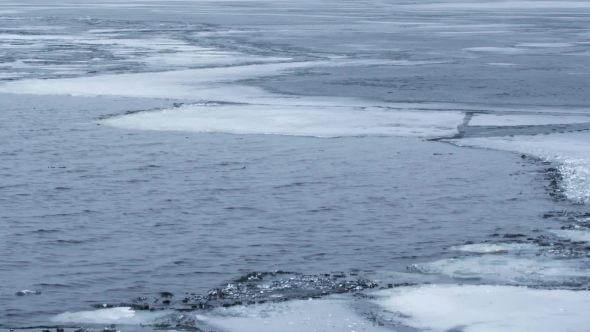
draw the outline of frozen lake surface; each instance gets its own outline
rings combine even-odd
[[[461,332],[516,331],[587,331],[590,278],[590,131],[589,89],[590,5],[583,1],[296,1],[96,1],[0,1],[0,330],[133,331],[434,331]]]

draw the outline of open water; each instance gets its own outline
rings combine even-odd
[[[590,115],[589,106],[590,4],[582,1],[315,1],[60,1],[50,4],[39,1],[0,1],[0,330],[135,331],[167,330],[204,331],[590,331],[586,309],[590,301],[590,208]]]

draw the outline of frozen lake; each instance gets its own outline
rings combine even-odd
[[[588,235],[590,231],[590,114],[589,105],[590,4],[582,1],[276,1],[65,1],[49,4],[40,1],[0,2],[0,329],[118,331],[464,331],[587,331],[590,278]]]

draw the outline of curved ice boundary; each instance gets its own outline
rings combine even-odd
[[[374,295],[380,297],[373,302],[392,313],[392,319],[397,320],[408,326],[422,330],[431,331],[494,332],[520,332],[524,331],[547,332],[578,332],[587,331],[590,324],[590,317],[587,313],[587,305],[590,301],[590,292],[562,290],[544,290],[513,286],[461,285],[430,285],[418,287],[403,287],[375,292]]]
[[[455,246],[451,248],[452,250],[465,252],[482,253],[497,253],[518,252],[525,251],[538,250],[538,247],[536,245],[528,243],[480,243],[478,244],[470,244],[459,246]]]
[[[457,125],[463,121],[463,114],[459,112],[413,111],[402,111],[376,107],[279,105],[226,104],[218,105],[197,104],[171,109],[136,113],[99,120],[99,123],[116,127],[130,129],[199,132],[213,132],[237,134],[267,134],[320,137],[364,136],[440,137],[457,133]]]
[[[557,163],[561,178],[560,185],[565,196],[572,201],[579,203],[590,203],[590,132],[578,132],[531,136],[496,137],[480,138],[469,138],[453,140],[451,142],[457,145],[502,150],[534,155],[548,161]]]

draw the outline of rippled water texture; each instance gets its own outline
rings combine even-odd
[[[145,329],[239,331],[418,331],[556,331],[585,331],[590,275],[587,240],[590,229],[590,183],[588,57],[590,53],[589,4],[572,1],[421,2],[355,1],[79,1],[0,3],[0,329],[25,328],[42,331],[42,326],[130,331]]]

